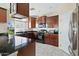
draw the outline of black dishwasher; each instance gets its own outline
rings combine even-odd
[[[37,42],[42,43],[44,43],[44,33],[48,31],[44,30],[40,30],[37,35]]]

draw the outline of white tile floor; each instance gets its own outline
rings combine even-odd
[[[45,44],[37,43],[36,44],[36,56],[69,56],[69,55],[57,47]]]

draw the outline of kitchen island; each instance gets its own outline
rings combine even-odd
[[[30,55],[29,53],[33,52],[33,55],[35,55],[35,52],[34,52],[35,49],[33,48],[35,45],[34,43],[36,42],[35,42],[33,37],[35,37],[33,34],[33,33],[30,32],[30,33],[24,33],[25,34],[21,33],[20,35],[16,35],[21,37],[25,37],[28,38],[27,43],[21,44],[20,45],[16,46],[15,47],[12,45],[12,43],[7,44],[4,47],[0,48],[0,52],[2,56],[6,56],[15,52],[15,51],[18,51],[18,54],[17,55],[19,56],[20,55],[20,56],[27,56],[29,54]],[[29,34],[32,34],[33,37],[30,37],[30,35]],[[28,51],[28,53],[26,52],[25,51]],[[23,49],[25,49],[25,51]],[[30,48],[30,51],[29,51]],[[22,54],[25,53],[25,54]],[[30,51],[32,51],[30,52]],[[14,40],[14,39],[13,40]],[[18,47],[18,48],[17,48]],[[23,50],[23,51],[22,50]],[[26,54],[27,53],[27,54]],[[32,54],[31,55],[32,55]]]

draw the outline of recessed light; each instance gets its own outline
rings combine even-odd
[[[35,8],[30,8],[30,10],[35,10]]]

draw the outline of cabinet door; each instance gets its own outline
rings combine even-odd
[[[42,17],[38,17],[38,23],[46,23],[46,16],[40,16]]]
[[[58,14],[57,16],[53,16],[47,17],[46,21],[48,29],[49,28],[59,27],[58,26]]]
[[[7,10],[3,8],[0,7],[0,22],[7,22]]]
[[[44,40],[46,44],[48,44],[54,46],[58,46],[58,34],[45,34]]]
[[[36,26],[36,18],[32,17],[29,17],[29,28],[35,28]]]
[[[18,50],[18,54],[16,55],[21,56],[35,56],[35,42],[34,42],[32,43],[31,43],[27,46],[23,47],[23,48]]]
[[[44,40],[46,44],[50,44],[50,35],[49,34],[45,34],[44,36]]]
[[[44,23],[46,23],[46,16],[42,16],[41,18],[41,22]]]
[[[57,46],[58,46],[58,34],[50,34],[50,45]]]
[[[17,8],[16,6],[17,12],[18,13],[20,14],[28,17],[29,15],[29,4],[27,3],[18,3],[16,4]]]
[[[36,18],[33,18],[32,16],[31,21],[31,28],[35,28],[36,26]]]
[[[40,28],[46,28],[46,16],[40,16],[42,17],[38,17],[38,21],[37,21],[39,29]]]

